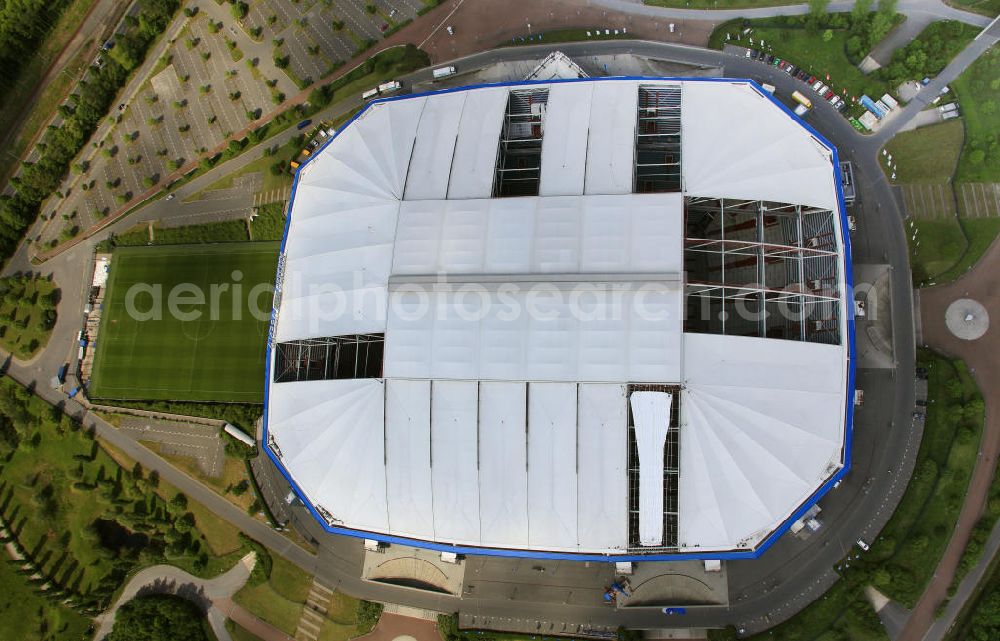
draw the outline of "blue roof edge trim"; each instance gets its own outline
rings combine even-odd
[[[262,429],[262,448],[316,521],[328,533],[457,554],[587,562],[639,562],[705,560],[749,560],[759,558],[799,519],[823,498],[850,471],[853,440],[855,373],[855,324],[852,306],[846,303],[853,300],[852,251],[837,148],[821,134],[800,118],[752,79],[632,76],[614,76],[608,77],[486,83],[382,98],[370,101],[348,120],[296,169],[286,213],[286,219],[278,256],[284,255],[296,192],[302,170],[356,120],[377,104],[432,95],[451,93],[479,88],[557,84],[575,82],[634,80],[737,83],[749,85],[774,104],[830,151],[835,187],[837,194],[843,250],[843,268],[847,291],[842,294],[847,315],[848,363],[848,379],[846,388],[845,437],[841,468],[822,485],[795,511],[752,550],[713,552],[682,552],[655,554],[548,552],[544,551],[453,545],[341,527],[331,526],[318,512],[267,443],[272,340],[278,310],[272,306],[265,357]],[[277,278],[282,268],[280,257]]]

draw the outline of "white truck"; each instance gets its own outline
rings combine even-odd
[[[378,91],[379,95],[382,95],[400,90],[401,88],[401,83],[397,81],[389,81],[378,86]]]
[[[378,88],[373,88],[363,92],[362,96],[363,102],[374,98],[378,96],[379,92]]]
[[[774,85],[768,84],[762,84],[761,87],[767,92],[773,95],[775,92],[776,88]]]
[[[432,75],[435,80],[444,78],[452,75],[456,73],[456,67],[452,66],[447,66],[432,70]]]

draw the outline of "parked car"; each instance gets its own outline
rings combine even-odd
[[[824,86],[821,80],[818,80],[813,83],[812,83],[811,87],[815,92],[819,93],[822,87]]]
[[[784,70],[787,65],[788,65],[787,61],[781,60],[783,61],[780,61],[778,65],[777,65],[780,70]]]
[[[828,101],[834,96],[836,95],[834,91],[831,89],[827,89],[827,91],[823,94],[823,98]]]
[[[754,49],[751,53],[751,58],[754,60],[759,60],[761,56],[761,52],[758,50]]]
[[[793,76],[797,69],[794,65],[790,64],[785,68],[786,73]]]
[[[800,69],[796,74],[796,78],[804,82],[808,79],[808,75],[805,71]]]
[[[745,55],[746,58],[750,58],[753,50],[747,49]]]
[[[812,86],[817,80],[818,79],[814,76],[810,75],[806,81],[805,81],[808,85]]]
[[[774,59],[774,56],[771,54],[767,54],[767,55],[764,61],[765,63],[770,65]]]
[[[847,101],[841,100],[836,106],[837,111],[841,113],[845,111],[848,105]]]
[[[774,66],[779,67],[783,61],[779,58],[774,58],[774,59],[771,64]]]
[[[860,548],[864,551],[869,551],[870,547],[863,539],[858,539],[857,543]]]

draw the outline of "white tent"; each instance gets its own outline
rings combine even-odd
[[[677,495],[677,550],[750,550],[794,512],[842,465],[848,356],[846,345],[685,333],[685,199],[694,196],[772,201],[838,210],[831,150],[746,82],[607,79],[520,87],[547,90],[537,196],[493,198],[500,133],[512,86],[486,87],[375,103],[312,158],[298,174],[284,254],[273,339],[276,343],[384,333],[382,378],[269,383],[267,425],[270,447],[309,502],[334,525],[366,533],[478,547],[616,555],[671,545],[664,527],[664,440],[680,439]],[[635,193],[639,85],[680,87],[681,193]],[[638,444],[638,462],[630,458],[629,407]],[[667,434],[672,403],[680,412],[679,434]],[[644,382],[672,388],[674,393],[631,390]],[[629,466],[638,466],[638,505],[632,493]],[[630,540],[630,509],[638,512],[638,540]],[[846,324],[843,301],[832,300]]]
[[[846,365],[841,346],[798,342],[687,333],[684,338],[684,373],[685,383],[680,434],[679,541],[682,548],[721,549],[752,547],[779,525],[840,467],[844,440]]]

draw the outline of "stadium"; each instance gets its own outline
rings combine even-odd
[[[854,373],[850,258],[836,149],[753,82],[727,79],[603,78],[465,87],[371,102],[298,170],[281,251],[267,354],[263,447],[315,518],[328,532],[455,553],[610,561],[756,558],[845,475],[850,459]]]

